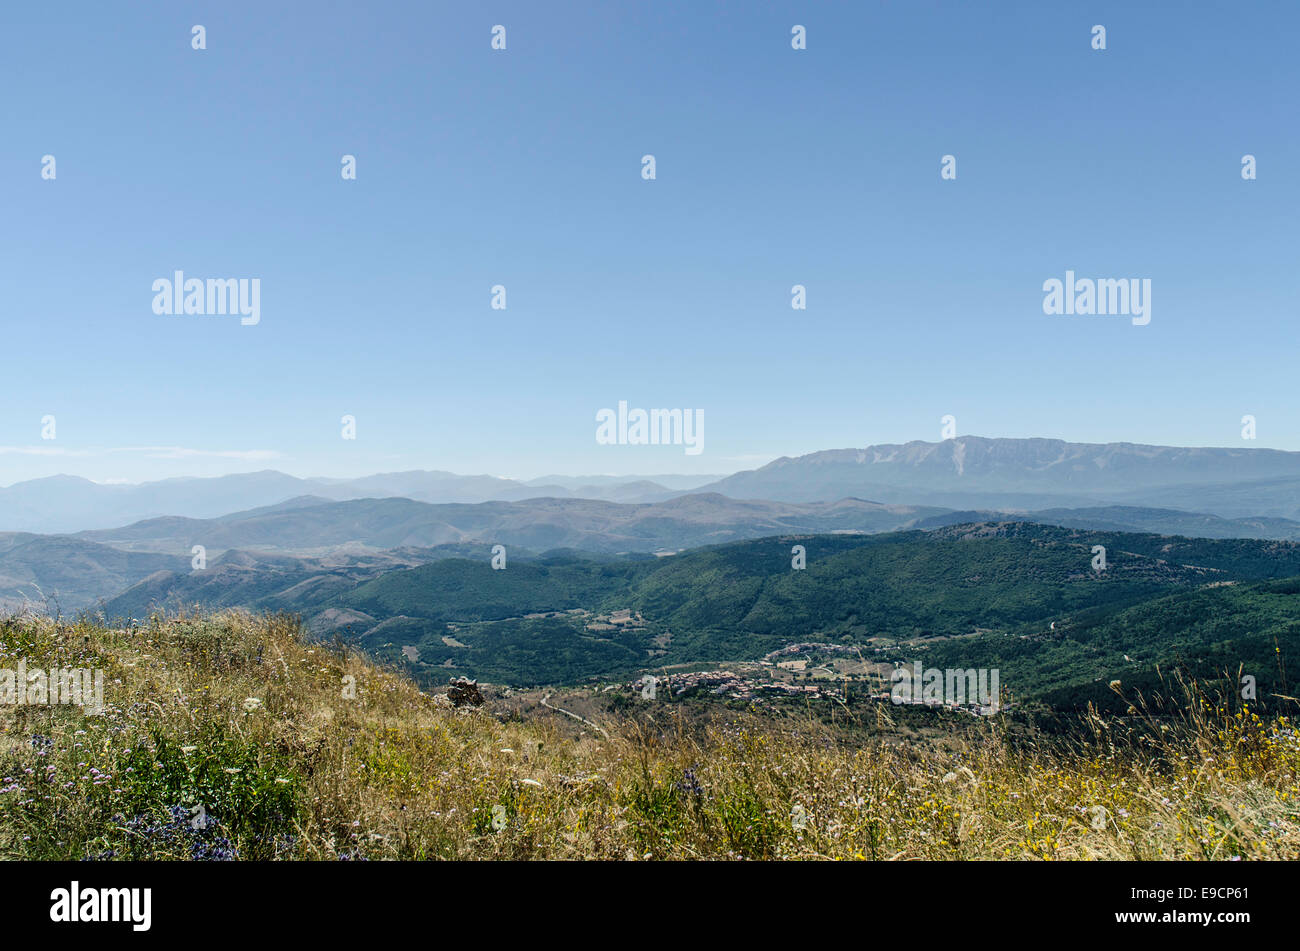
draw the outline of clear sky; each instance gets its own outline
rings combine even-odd
[[[113,481],[275,468],[301,475],[350,475],[421,467],[528,478],[546,473],[727,472],[807,451],[940,437],[940,416],[954,414],[958,434],[1241,446],[1241,416],[1257,417],[1257,446],[1300,450],[1297,372],[1300,175],[1300,6],[1291,2],[710,2],[222,3],[6,4],[0,15],[0,68],[7,76],[0,125],[0,274],[5,362],[0,377],[0,485],[60,471]],[[260,320],[154,314],[152,283],[180,269],[189,277],[260,279]],[[1078,277],[1151,279],[1151,321],[1043,314],[1043,281]],[[703,410],[704,447],[597,445],[595,413],[623,400],[633,407]],[[1242,180],[1242,155],[1256,155],[1258,180]],[[791,309],[792,285],[807,286],[807,310]],[[943,155],[956,156],[957,179],[940,179]],[[356,440],[341,439],[342,415],[356,416]],[[507,309],[490,308],[494,284],[506,286]],[[791,49],[793,25],[806,26],[807,49]],[[206,27],[206,50],[192,50],[192,25]],[[642,155],[656,156],[656,180],[642,179]],[[1092,49],[1093,25],[1106,26],[1106,51]],[[341,177],[343,155],[356,156],[356,180]],[[495,24],[506,27],[506,50],[490,48]],[[40,438],[45,415],[56,417],[56,439]],[[54,155],[56,178],[42,178],[42,156]]]

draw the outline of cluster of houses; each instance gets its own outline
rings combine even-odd
[[[838,682],[822,681],[801,684],[777,680],[769,680],[744,675],[728,670],[710,670],[679,673],[653,678],[649,675],[625,685],[626,689],[638,692],[644,697],[664,695],[680,696],[690,691],[703,690],[713,695],[742,700],[757,700],[762,698],[803,697],[814,699],[833,696],[842,697],[842,689],[836,689]],[[887,693],[879,696],[887,700]]]
[[[846,682],[842,677],[800,681],[773,677],[761,668],[798,675],[807,671],[808,661],[802,658],[775,661],[765,660],[752,673],[726,669],[679,672],[657,676],[648,674],[639,679],[623,685],[624,689],[639,693],[644,700],[681,696],[689,692],[699,691],[726,698],[752,701],[794,697],[844,700],[848,688],[855,699],[940,709],[977,716],[993,714],[1009,706],[995,701],[992,695],[951,696],[945,691],[936,694],[928,690],[902,691],[896,683],[893,690],[869,691],[863,681]],[[789,655],[789,650],[784,650],[775,653]]]

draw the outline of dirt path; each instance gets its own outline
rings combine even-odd
[[[567,715],[589,726],[598,731],[609,740],[609,735],[607,731],[599,725],[572,712],[550,704],[549,701],[550,694],[545,694],[541,700],[541,704],[548,708]]]

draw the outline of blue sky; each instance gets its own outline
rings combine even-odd
[[[954,414],[959,434],[1241,446],[1241,416],[1257,417],[1258,446],[1300,450],[1300,389],[1296,385],[1300,61],[1293,48],[1300,12],[1294,3],[652,2],[273,4],[223,3],[11,4],[0,15],[0,59],[7,73],[0,166],[0,257],[6,358],[0,381],[0,485],[61,471],[114,481],[276,468],[301,475],[349,475],[423,467],[528,478],[546,473],[727,472],[818,449],[940,438],[940,416]],[[1044,316],[1042,283],[1071,269],[1080,276],[1150,278],[1152,320]],[[153,314],[151,282],[180,268],[188,277],[261,279],[261,321]],[[623,399],[633,407],[702,409],[705,447],[597,445],[595,413]],[[807,286],[807,311],[790,309],[791,285]],[[957,157],[957,180],[940,180],[942,155]],[[507,287],[507,310],[489,308],[492,285]],[[792,25],[807,27],[807,50],[790,49]],[[1242,181],[1241,157],[1257,157],[1258,180]],[[1107,50],[1091,49],[1092,25],[1106,25]],[[357,180],[341,179],[342,155],[356,155]],[[494,24],[506,26],[507,50],[489,48]],[[656,155],[657,180],[641,179],[643,154]],[[357,439],[340,438],[342,415],[357,417]],[[191,49],[192,25],[206,27],[207,50]],[[56,416],[56,439],[40,439],[43,416]],[[57,179],[40,177],[45,154],[56,156]]]

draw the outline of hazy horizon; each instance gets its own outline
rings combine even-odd
[[[367,471],[352,475],[342,475],[314,473],[300,473],[273,466],[261,466],[256,468],[234,470],[208,475],[179,475],[140,480],[115,479],[97,480],[71,472],[61,471],[0,484],[0,489],[9,488],[20,483],[60,477],[80,478],[98,485],[140,485],[156,482],[219,478],[262,473],[276,473],[307,481],[344,482],[375,476],[420,472],[441,472],[465,478],[485,477],[513,481],[527,484],[549,477],[571,480],[594,479],[619,480],[641,479],[652,481],[657,478],[697,478],[702,480],[725,477],[733,472],[698,473],[668,472],[652,474],[634,472],[625,474],[609,473],[581,473],[567,474],[550,472],[535,476],[519,476],[480,472],[456,472],[440,468]]]
[[[755,470],[782,458],[793,459],[823,451],[852,451],[888,445],[906,445],[912,443],[938,445],[945,441],[916,438],[894,442],[872,443],[860,446],[850,445],[826,446],[804,452],[783,454],[726,471],[689,472],[684,465],[680,470],[651,473],[640,471],[612,472],[563,472],[553,469],[533,475],[520,475],[485,472],[459,471],[440,466],[358,471],[347,474],[295,471],[291,468],[277,465],[259,465],[208,474],[185,473],[142,479],[111,478],[98,480],[74,471],[60,470],[0,484],[0,490],[20,483],[64,476],[85,479],[98,485],[138,485],[156,482],[214,478],[272,472],[303,480],[344,482],[374,476],[419,472],[439,472],[466,478],[484,477],[514,481],[526,484],[549,478],[572,480],[594,479],[623,481],[637,479],[652,481],[658,479],[699,480],[700,484],[741,472]],[[1128,445],[1158,448],[1249,450],[1285,452],[1299,452],[1266,445],[1240,444],[1177,445],[1129,440],[1111,440],[1100,442],[1065,439],[1053,436],[989,436],[974,433],[957,435],[954,439],[1042,439],[1080,445]],[[0,447],[0,455],[14,451],[13,447]],[[616,447],[624,450],[643,447]]]

